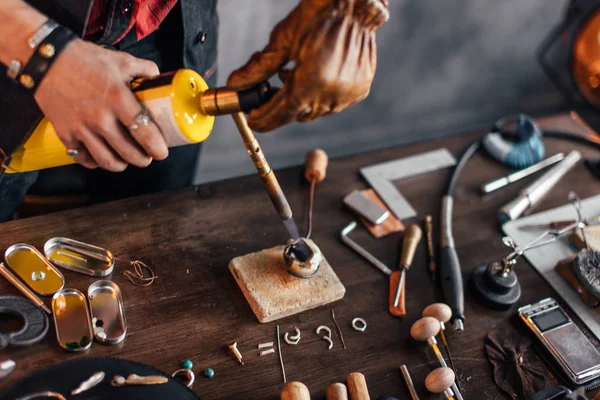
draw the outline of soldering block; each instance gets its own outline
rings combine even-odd
[[[255,315],[261,323],[266,323],[334,302],[345,297],[345,288],[331,266],[323,256],[319,271],[313,278],[307,279],[298,278],[288,273],[283,257],[284,246],[279,246],[231,259],[229,268]]]

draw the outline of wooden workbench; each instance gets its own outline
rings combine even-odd
[[[182,360],[192,359],[197,377],[194,389],[202,398],[277,399],[283,383],[277,354],[259,357],[256,344],[276,340],[276,323],[259,324],[227,268],[230,258],[284,243],[286,235],[258,178],[254,175],[178,191],[146,196],[0,224],[0,251],[19,241],[41,248],[50,237],[64,236],[105,247],[124,260],[140,259],[153,267],[159,277],[151,287],[133,287],[118,269],[111,277],[122,288],[129,331],[125,342],[113,348],[95,343],[86,354],[70,354],[60,350],[52,327],[44,342],[25,349],[10,349],[4,354],[17,361],[17,370],[0,385],[1,389],[39,368],[76,357],[116,356],[142,362],[170,373],[179,368]],[[335,333],[335,347],[329,352],[313,330],[323,323],[333,328],[329,306],[278,321],[283,333],[297,326],[303,331],[300,346],[281,345],[288,380],[305,382],[315,398],[323,397],[326,386],[357,370],[366,375],[372,398],[381,395],[409,398],[398,367],[406,363],[422,398],[428,398],[422,381],[437,364],[428,347],[411,339],[408,331],[425,306],[442,298],[428,278],[423,243],[407,278],[407,317],[398,320],[387,313],[388,279],[340,241],[339,232],[354,217],[342,207],[342,197],[352,189],[368,187],[357,171],[364,166],[444,147],[457,156],[482,132],[440,139],[332,160],[326,180],[317,187],[313,236],[348,290],[344,299],[333,305],[348,346],[344,351]],[[499,260],[506,252],[496,220],[496,211],[529,181],[516,183],[498,193],[482,198],[477,191],[482,183],[506,173],[508,169],[479,152],[464,172],[455,197],[454,232],[465,278],[479,262]],[[484,337],[498,324],[506,324],[516,312],[493,312],[478,305],[468,293],[466,297],[466,329],[461,335],[449,330],[448,334],[465,399],[491,399],[504,398],[492,381],[491,369],[484,352]],[[438,221],[440,200],[450,175],[449,169],[398,182],[397,186],[419,213],[418,222],[428,212]],[[536,210],[548,209],[566,203],[568,191],[574,190],[583,198],[599,193],[600,183],[580,163]],[[276,172],[303,231],[308,188],[302,177],[301,166]],[[351,236],[392,268],[396,266],[399,234],[376,241],[360,226]],[[521,305],[556,294],[523,259],[517,268],[523,290]],[[577,148],[590,157],[598,153],[580,145],[547,138],[548,154]],[[64,270],[68,286],[84,291],[94,279]],[[230,355],[226,346],[236,340],[247,364],[241,367]],[[367,319],[368,329],[362,334],[351,329],[350,320],[359,316]],[[19,294],[6,280],[0,279],[0,293]],[[206,367],[214,368],[215,376],[211,381],[201,376]],[[556,119],[546,119],[542,125],[556,127]]]

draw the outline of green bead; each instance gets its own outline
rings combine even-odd
[[[191,360],[185,360],[182,364],[183,368],[186,369],[191,370],[193,368],[193,364]]]
[[[212,379],[213,378],[215,373],[213,369],[209,368],[208,368],[204,370],[204,376],[210,379]]]

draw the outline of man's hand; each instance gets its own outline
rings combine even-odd
[[[122,52],[107,50],[96,45],[79,40],[75,40],[67,46],[54,63],[39,86],[35,95],[36,100],[43,113],[52,123],[59,137],[68,149],[75,149],[79,151],[76,161],[88,168],[100,167],[114,172],[123,171],[129,163],[139,167],[147,167],[153,159],[163,160],[168,154],[168,149],[164,139],[157,126],[152,122],[147,126],[137,124],[135,120],[142,107],[130,90],[129,82],[136,77],[151,77],[159,74],[159,70],[153,62],[139,59]],[[136,124],[140,127],[130,131],[126,128]]]
[[[226,85],[236,90],[247,89],[269,78],[277,72],[284,84],[283,88],[267,103],[249,114],[248,122],[251,128],[258,131],[268,131],[293,121],[305,122],[330,113],[335,113],[366,98],[369,92],[374,76],[377,62],[375,32],[389,17],[388,0],[301,0],[300,5],[275,27],[271,35],[270,42],[262,52],[255,53],[246,65],[231,74]],[[281,70],[290,60],[295,62],[294,70]]]

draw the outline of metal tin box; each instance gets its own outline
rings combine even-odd
[[[54,264],[60,267],[90,276],[99,277],[103,277],[108,275],[113,271],[114,265],[114,258],[110,251],[104,249],[99,247],[67,238],[61,237],[56,237],[47,241],[44,246],[44,252],[47,259]]]
[[[60,271],[53,265],[47,261],[45,257],[34,247],[28,244],[20,243],[8,248],[5,253],[6,262],[12,271],[36,293],[43,296],[50,296],[62,289],[65,282],[64,277]]]
[[[90,348],[92,344],[93,335],[91,318],[86,298],[81,292],[75,289],[61,289],[52,297],[52,309],[58,343],[64,350],[76,352],[84,351]]]
[[[127,324],[125,319],[123,303],[120,289],[114,282],[106,280],[100,280],[91,284],[88,289],[88,298],[91,312],[94,335],[95,339],[101,343],[112,345],[122,342],[125,338],[127,330]]]

